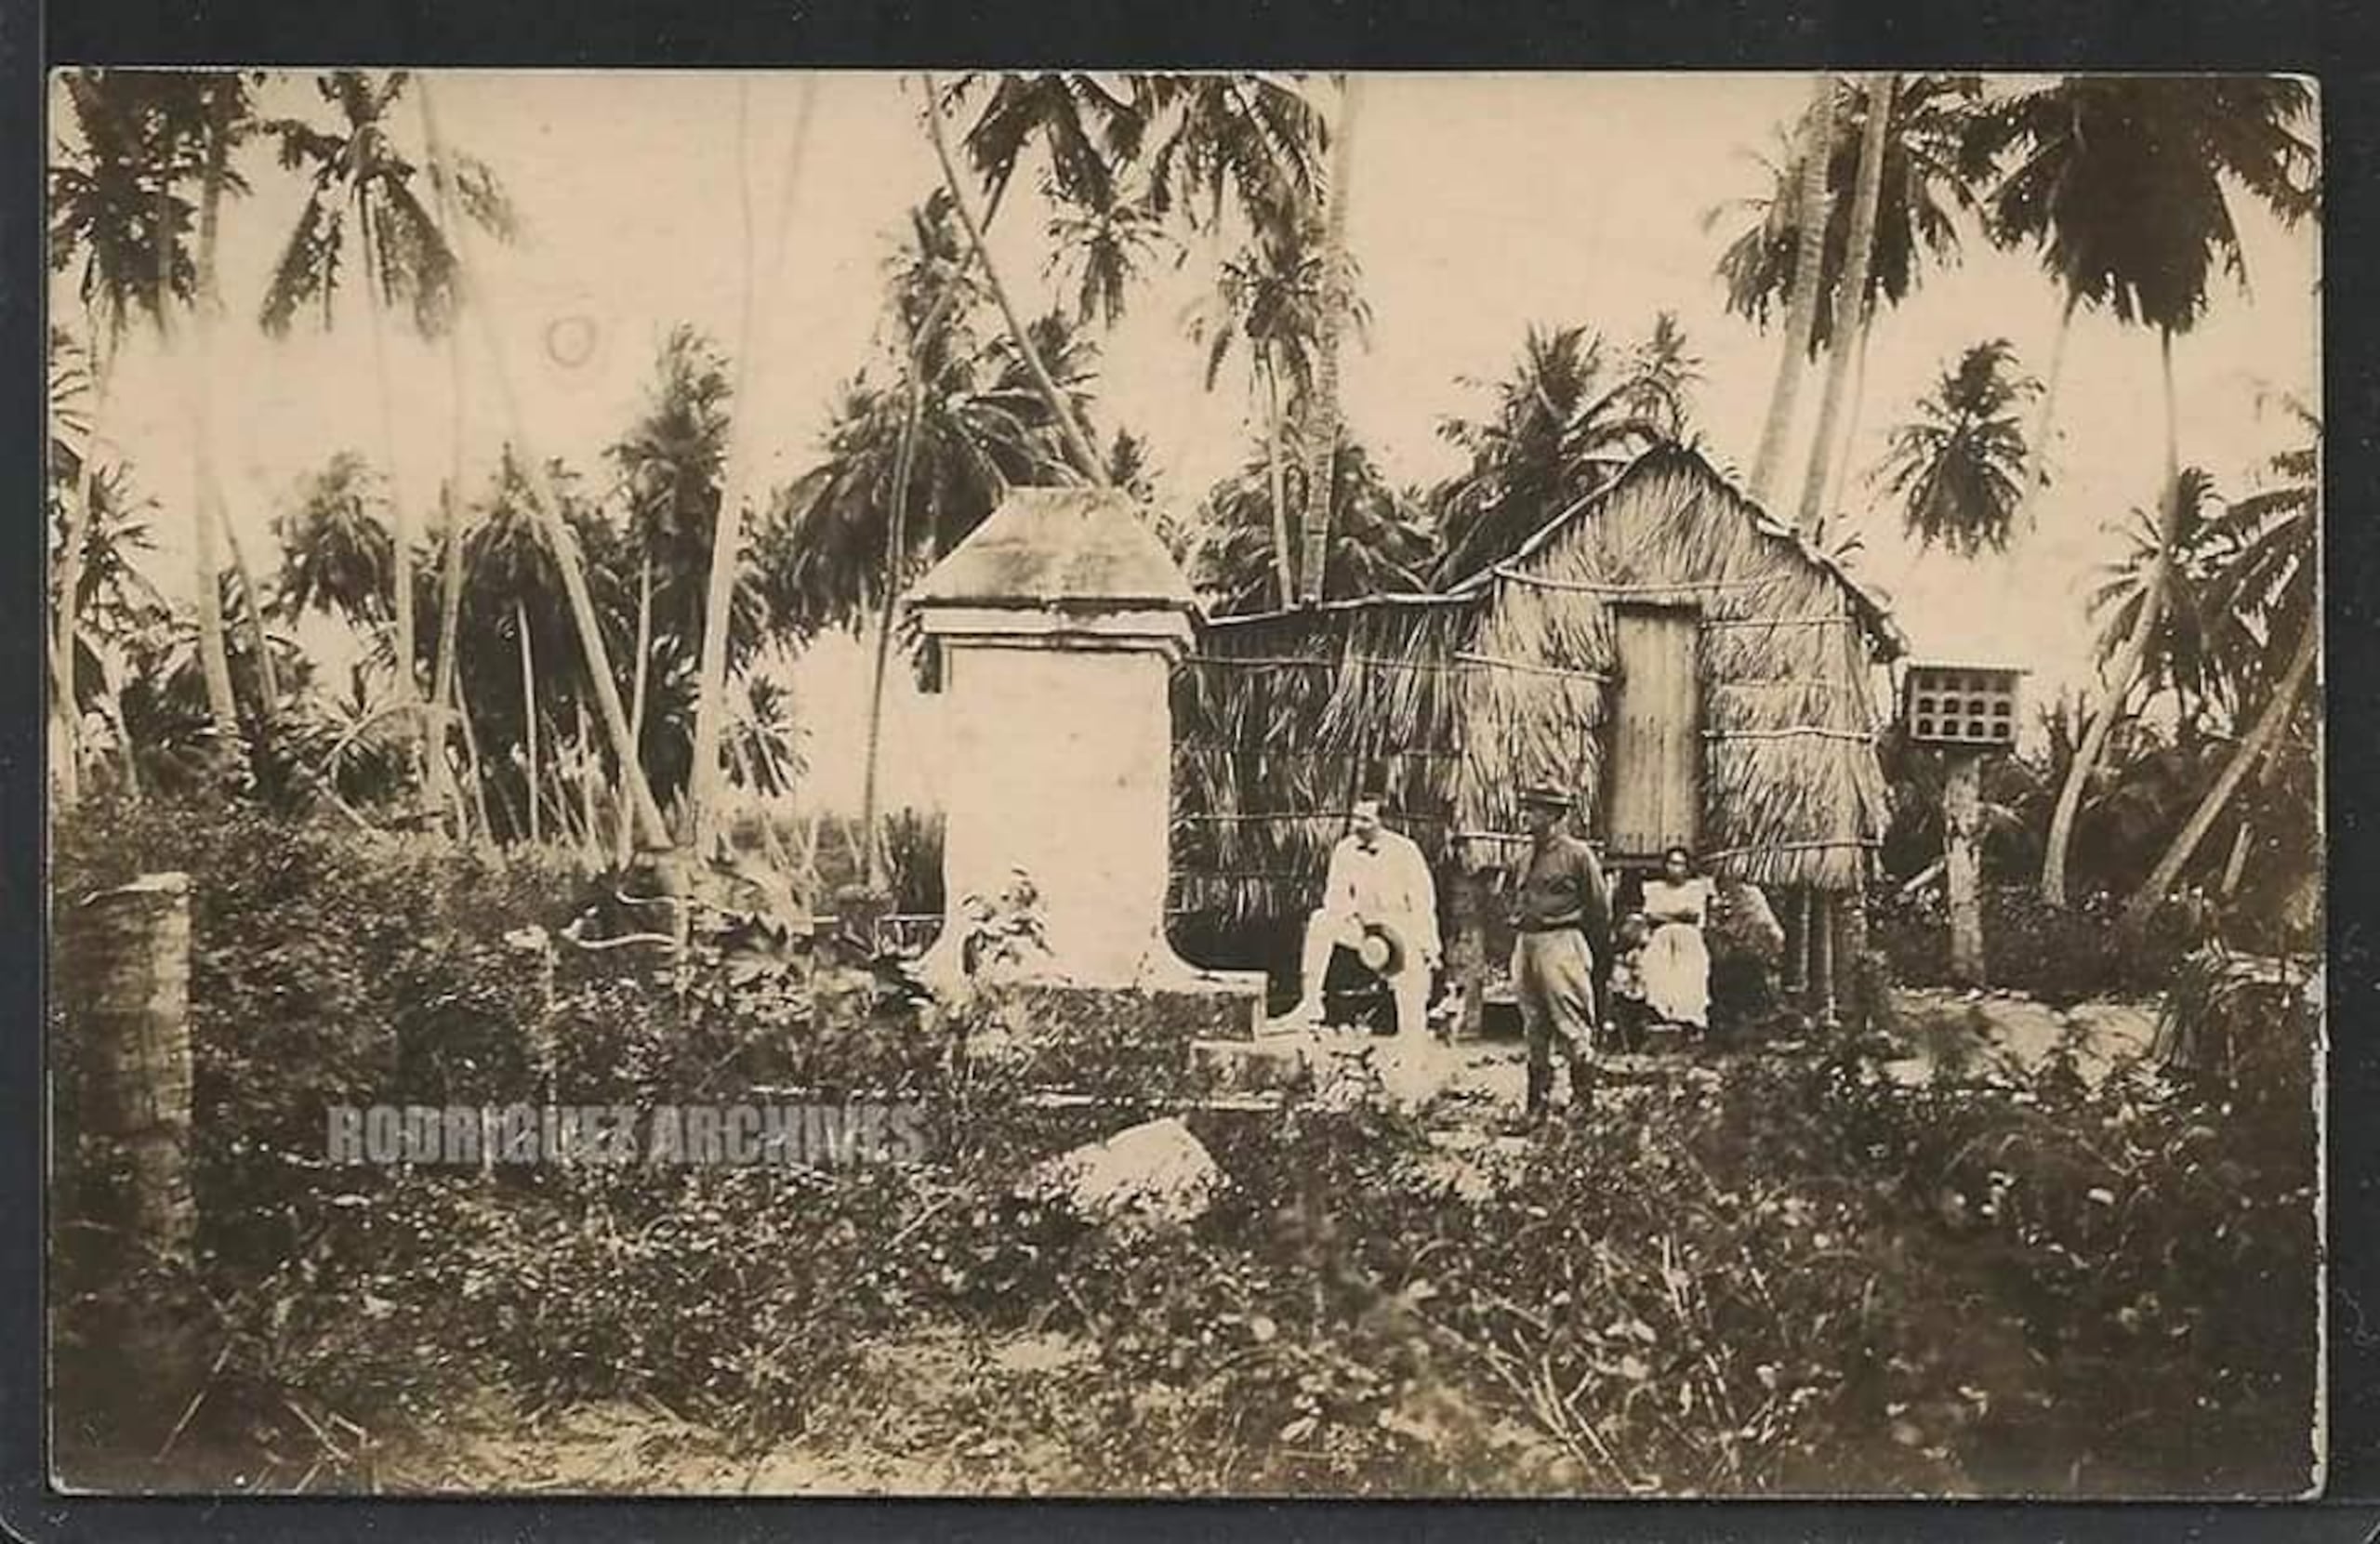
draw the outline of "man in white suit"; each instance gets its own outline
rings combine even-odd
[[[1317,1024],[1323,1019],[1322,990],[1333,952],[1342,946],[1361,952],[1369,934],[1376,953],[1384,946],[1394,956],[1383,974],[1395,999],[1397,1036],[1417,1038],[1424,1033],[1433,973],[1443,957],[1434,878],[1417,844],[1383,825],[1381,796],[1368,790],[1353,806],[1349,833],[1333,848],[1321,904],[1308,922],[1302,962],[1300,1006],[1288,1017],[1290,1023]]]

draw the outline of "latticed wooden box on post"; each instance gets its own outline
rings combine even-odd
[[[2012,750],[2016,738],[2018,687],[2023,671],[2011,667],[1943,663],[1912,663],[1906,667],[1902,697],[1902,720],[1910,740],[1914,744]]]

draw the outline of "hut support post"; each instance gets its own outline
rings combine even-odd
[[[1838,1026],[1833,932],[1836,917],[1835,898],[1831,894],[1818,893],[1812,907],[1810,984],[1819,1025],[1830,1030]]]

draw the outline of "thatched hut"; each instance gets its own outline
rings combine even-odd
[[[1525,783],[1552,781],[1575,789],[1609,861],[1621,867],[1655,862],[1670,843],[1688,844],[1715,874],[1817,896],[1854,889],[1885,823],[1885,786],[1876,756],[1871,667],[1902,647],[1881,604],[1792,530],[1772,519],[1689,448],[1672,445],[1644,455],[1597,494],[1555,517],[1520,552],[1443,594],[1386,596],[1210,622],[1175,678],[1174,907],[1225,930],[1301,916],[1314,904],[1327,861],[1365,768],[1386,776],[1397,822],[1443,866],[1460,836],[1488,864],[1511,858],[1526,839],[1514,795]]]

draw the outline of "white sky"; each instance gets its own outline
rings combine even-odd
[[[1804,75],[1435,75],[1373,76],[1362,95],[1349,231],[1373,320],[1370,349],[1344,358],[1348,422],[1396,482],[1435,480],[1458,464],[1434,425],[1480,401],[1457,379],[1501,376],[1529,323],[1587,323],[1630,343],[1665,309],[1676,310],[1705,366],[1694,418],[1714,457],[1748,467],[1777,363],[1776,341],[1725,313],[1713,266],[1736,222],[1703,231],[1712,205],[1765,191],[1757,152],[1807,99]],[[600,450],[636,412],[659,339],[682,320],[734,346],[740,292],[737,102],[747,90],[755,208],[764,227],[778,207],[802,75],[447,72],[435,76],[442,131],[496,168],[525,217],[526,239],[513,249],[478,248],[533,444],[598,477]],[[2030,667],[2043,693],[2089,670],[2081,592],[2120,545],[2105,527],[2150,496],[2162,455],[2155,338],[2087,315],[2078,323],[2059,401],[2058,476],[2018,561],[1973,564],[1916,553],[1857,481],[1845,495],[1867,540],[1858,572],[1885,593],[1920,655],[1999,657]],[[756,411],[762,478],[774,484],[815,455],[832,386],[864,362],[880,310],[880,271],[907,211],[938,182],[914,102],[887,73],[823,77],[782,261],[764,268]],[[228,492],[252,552],[302,477],[344,447],[382,459],[381,416],[363,310],[275,343],[250,323],[303,191],[258,146],[245,165],[255,192],[225,213],[222,284],[228,306],[212,389]],[[2207,320],[2175,348],[2183,455],[2232,487],[2287,431],[2254,405],[2266,385],[2313,398],[2318,385],[2317,235],[2240,209],[2253,295],[2219,289]],[[1163,496],[1186,508],[1254,443],[1243,379],[1228,370],[1210,396],[1182,312],[1207,285],[1214,254],[1194,248],[1182,267],[1145,277],[1105,348],[1100,417],[1153,442]],[[2045,370],[2058,301],[2032,261],[1969,240],[1963,266],[1935,272],[1875,333],[1854,468],[1873,465],[1892,424],[1966,344],[2004,335],[2032,371]],[[154,578],[186,595],[190,439],[178,375],[142,339],[126,351],[111,432],[161,507]],[[829,641],[800,671],[815,800],[855,804],[865,686],[860,651]],[[392,332],[397,465],[416,508],[446,472],[451,409],[445,356]],[[1044,210],[1021,181],[993,234],[994,256],[1022,305],[1046,309],[1063,280],[1044,276]],[[931,708],[903,687],[894,709],[888,775],[893,798],[933,801]],[[475,482],[507,431],[477,343],[468,357],[466,445]],[[592,358],[567,368],[545,346],[558,323],[594,324]],[[271,110],[322,117],[327,111],[302,82],[281,86]],[[1819,396],[1815,373],[1803,390],[1806,435]]]

